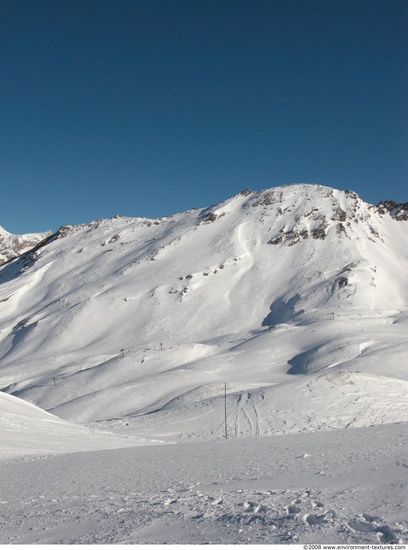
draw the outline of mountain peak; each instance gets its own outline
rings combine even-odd
[[[194,418],[207,418],[204,411],[218,407],[227,380],[232,404],[236,402],[238,416],[245,403],[259,410],[263,399],[276,401],[279,392],[303,396],[311,411],[315,401],[326,402],[327,384],[336,386],[358,381],[358,387],[391,387],[390,377],[403,393],[408,379],[405,371],[406,325],[408,318],[408,247],[408,226],[399,213],[405,210],[388,201],[376,207],[361,200],[356,193],[312,184],[297,184],[256,191],[245,190],[213,206],[179,213],[158,219],[116,217],[74,226],[63,226],[40,247],[0,268],[2,315],[0,323],[0,385],[6,390],[68,420],[90,421],[129,417],[137,430],[146,422],[150,426],[176,418],[182,434],[217,433],[216,427],[198,425]],[[296,406],[282,396],[280,416]],[[391,415],[387,400],[387,419],[403,415],[397,403]],[[365,376],[333,376],[338,372],[363,372]],[[309,429],[299,409],[296,425]],[[322,382],[307,386],[313,379],[333,373]],[[376,409],[371,405],[380,422],[384,417]],[[257,426],[263,434],[268,423]],[[272,414],[272,404],[265,408]]]
[[[26,234],[20,235],[15,235],[8,232],[2,227],[0,225],[0,265],[1,265],[21,255],[34,247],[52,233],[50,231],[41,233]]]

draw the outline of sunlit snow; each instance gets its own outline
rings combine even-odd
[[[4,527],[0,532],[0,542],[40,543],[156,542],[383,543],[408,542],[406,464],[408,405],[408,223],[404,207],[382,208],[364,203],[356,194],[303,183],[255,192],[246,190],[217,205],[157,219],[115,217],[77,226],[64,226],[43,245],[0,267],[0,435],[2,468],[1,487]]]

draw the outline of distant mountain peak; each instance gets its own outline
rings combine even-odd
[[[2,227],[0,227],[0,265],[1,265],[17,257],[31,249],[50,235],[51,235],[51,231],[40,233],[17,235],[12,234],[8,232]]]

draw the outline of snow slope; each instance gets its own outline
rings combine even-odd
[[[100,449],[119,448],[158,443],[153,441],[124,435],[118,435],[94,426],[85,426],[60,419],[27,402],[13,396],[0,392],[0,459],[10,459],[11,457],[28,456],[32,457]]]
[[[292,185],[254,193],[246,190],[220,204],[155,220],[116,217],[79,226],[64,226],[40,245],[0,269],[0,544],[192,543],[347,544],[408,544],[407,500],[408,392],[407,358],[408,292],[408,206],[386,201],[375,207],[362,202],[355,194],[312,185]],[[225,441],[224,410],[227,414],[227,441]]]
[[[65,419],[78,422],[110,421],[113,428],[165,440],[223,437],[223,383],[227,383],[228,426],[231,436],[280,433],[408,421],[407,394],[408,226],[405,206],[387,202],[375,207],[364,202],[355,194],[316,185],[299,184],[253,192],[246,190],[215,206],[158,219],[116,217],[78,226],[64,226],[43,245],[0,269],[0,388]]]

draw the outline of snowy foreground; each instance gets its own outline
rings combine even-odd
[[[0,493],[1,515],[0,543],[29,544],[47,543],[86,544],[109,543],[193,543],[302,544],[309,543],[408,544],[408,433],[406,424],[390,424],[380,426],[286,435],[188,443],[176,445],[148,445],[135,447],[69,453],[68,449],[73,443],[68,432],[54,433],[54,443],[59,440],[59,454],[23,456],[22,442],[16,441],[14,451],[2,452],[0,475]],[[87,436],[87,448],[101,448],[103,433],[94,433]],[[113,446],[115,437],[112,433],[105,440]],[[117,436],[116,445],[127,444]]]

